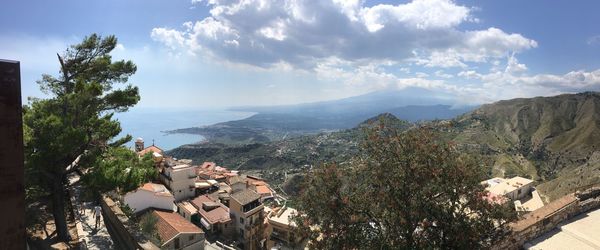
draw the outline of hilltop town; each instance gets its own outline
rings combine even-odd
[[[127,1],[20,1],[4,4],[1,12],[0,59],[0,184],[3,195],[0,217],[0,249],[112,249],[167,250],[416,249],[600,249],[600,60],[600,34],[598,29],[600,2],[415,0],[401,1],[259,1],[255,0]]]
[[[129,216],[132,221],[137,221],[128,229],[134,232],[144,216],[151,215],[156,218],[155,226],[157,235],[147,234],[137,235],[136,242],[151,241],[157,248],[166,249],[287,249],[303,248],[307,240],[294,232],[295,224],[292,217],[297,214],[295,209],[286,205],[287,199],[279,194],[262,178],[245,174],[240,171],[232,171],[213,162],[205,162],[200,165],[192,165],[190,160],[173,158],[165,154],[163,150],[155,145],[145,147],[142,137],[135,141],[135,152],[141,157],[150,153],[159,172],[158,179],[144,184],[135,190],[122,195],[111,192],[103,197],[102,203],[106,209],[108,223],[121,224],[119,220],[111,221],[115,213]]]
[[[122,195],[112,191],[104,195],[101,203],[105,209],[106,221],[120,237],[119,242],[135,248],[148,249],[305,249],[309,239],[298,232],[294,218],[299,212],[287,204],[287,199],[275,191],[264,179],[209,162],[193,165],[191,160],[172,158],[156,145],[144,146],[143,138],[137,138],[134,150],[141,157],[150,153],[160,176],[155,180],[144,184],[135,190]],[[558,244],[567,238],[582,246],[598,246],[594,239],[598,232],[584,226],[599,219],[600,213],[593,210],[600,205],[600,187],[569,195],[545,205],[531,179],[517,176],[512,178],[494,178],[480,182],[488,190],[487,201],[496,204],[511,204],[522,219],[510,224],[512,232],[506,240],[497,245],[497,249],[527,247],[534,249],[551,244]],[[137,233],[148,221],[148,214],[156,219],[151,225],[156,231]],[[552,233],[558,226],[564,233]]]

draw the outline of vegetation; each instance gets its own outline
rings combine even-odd
[[[65,241],[68,237],[65,213],[65,186],[67,182],[66,175],[80,168],[85,167],[92,168],[109,148],[121,145],[130,140],[131,136],[115,140],[114,139],[121,131],[119,122],[112,119],[114,112],[123,112],[137,103],[140,98],[137,87],[129,85],[119,88],[114,87],[119,83],[126,83],[129,77],[135,73],[137,67],[130,61],[112,61],[110,54],[117,44],[117,39],[113,36],[101,37],[95,34],[85,38],[80,44],[71,46],[66,52],[58,56],[60,67],[60,76],[44,75],[38,83],[40,87],[49,97],[45,99],[31,99],[28,106],[24,107],[25,156],[27,189],[40,191],[51,196],[53,215],[57,230],[58,240]],[[32,195],[37,192],[27,192]]]
[[[155,167],[151,154],[147,154],[141,158],[134,152],[124,147],[110,148],[100,157],[96,159],[95,167],[93,171],[84,177],[86,183],[90,188],[99,192],[103,192],[118,189],[121,193],[125,193],[134,190],[149,180],[156,178],[158,173]]]
[[[158,221],[158,218],[151,212],[147,212],[139,218],[139,222],[138,224],[140,227],[141,232],[147,237],[154,243],[158,245],[160,245],[160,238],[156,225]]]
[[[453,120],[455,126],[448,130],[448,138],[457,142],[464,152],[480,156],[493,168],[492,175],[499,177],[510,177],[516,175],[528,177],[538,181],[538,191],[549,200],[558,198],[583,186],[600,183],[600,163],[595,156],[600,151],[600,94],[594,91],[576,94],[567,94],[550,97],[525,98],[501,101],[485,105],[478,109]]]
[[[367,129],[367,136],[363,144],[363,157],[346,167],[341,167],[336,164],[325,164],[310,173],[296,204],[301,214],[296,219],[301,231],[308,234],[313,248],[320,249],[423,249],[427,248],[448,249],[476,249],[488,247],[506,234],[506,224],[516,218],[510,207],[488,202],[485,198],[486,192],[480,181],[486,177],[485,169],[468,156],[458,153],[454,145],[443,140],[433,130],[422,128],[402,132],[395,128],[383,125]]]

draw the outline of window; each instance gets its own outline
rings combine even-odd
[[[181,190],[177,191],[180,193],[181,193]]]
[[[521,189],[519,189],[518,192],[519,196],[521,193]]]
[[[240,217],[240,224],[244,224],[244,219]]]
[[[190,235],[189,238],[190,241],[194,239],[194,235]]]
[[[244,230],[242,229],[240,229],[240,236],[242,236],[243,238],[244,234]]]

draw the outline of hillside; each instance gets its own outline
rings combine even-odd
[[[357,126],[351,129],[347,129],[334,132],[327,132],[310,135],[298,136],[272,142],[235,145],[209,142],[181,146],[168,152],[173,157],[191,159],[196,163],[207,161],[214,161],[231,168],[254,172],[268,179],[270,183],[281,184],[285,181],[284,174],[290,174],[303,173],[307,167],[325,162],[346,162],[359,153],[359,142],[362,137],[362,129],[374,123],[382,120],[391,126],[401,129],[409,128],[410,124],[397,118],[391,114],[385,113],[362,122]]]
[[[489,167],[490,176],[508,177],[517,175],[531,178],[537,181],[540,193],[550,200],[589,184],[600,182],[600,93],[582,93],[536,98],[507,100],[485,105],[473,111],[449,120],[425,122],[420,124],[430,126],[441,131],[443,136],[452,141],[456,142],[460,150],[479,158],[482,164]],[[333,161],[343,164],[359,154],[362,127],[382,119],[404,130],[414,125],[397,119],[394,114],[386,113],[369,119],[352,128],[333,132],[322,132],[314,134],[292,136],[278,140],[236,145],[209,142],[201,144],[181,146],[169,152],[176,157],[192,159],[196,162],[215,161],[232,168],[254,171],[277,184],[293,179],[285,174],[301,174],[311,165]]]
[[[545,183],[539,186],[540,190],[550,198],[554,198],[575,188],[600,181],[600,164],[597,156],[600,152],[600,93],[587,92],[578,94],[567,94],[557,96],[507,100],[485,105],[453,120],[454,127],[448,130],[449,136],[467,151],[480,155],[484,161],[492,166],[491,174],[495,176],[526,175]]]

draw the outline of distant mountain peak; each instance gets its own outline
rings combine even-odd
[[[379,122],[383,122],[387,124],[392,124],[405,123],[405,121],[403,121],[397,118],[397,117],[390,113],[386,112],[387,113],[382,113],[374,117],[368,119],[360,123],[359,126],[367,126],[375,124],[378,124]]]

